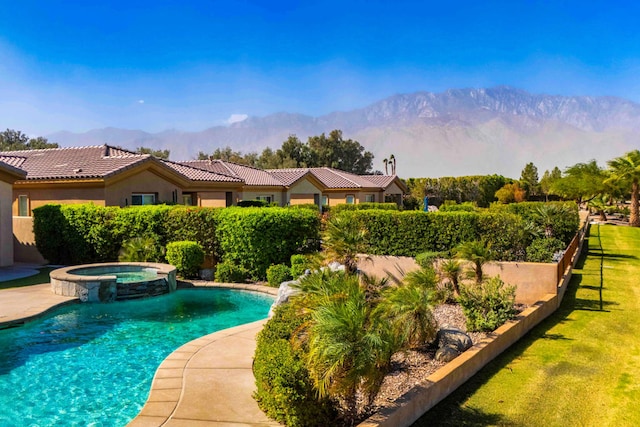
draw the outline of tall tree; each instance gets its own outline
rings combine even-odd
[[[349,139],[343,139],[342,130],[332,130],[328,137],[323,133],[318,136],[309,137],[308,141],[308,145],[312,153],[314,166],[323,166],[330,167],[357,174],[366,174],[372,172],[373,153],[365,151],[363,146],[359,142]]]
[[[30,138],[20,131],[9,129],[7,129],[0,133],[0,151],[8,151],[25,150],[38,149],[59,148],[58,143],[49,143],[47,139],[43,137]]]
[[[547,169],[544,173],[540,181],[540,186],[541,192],[545,195],[545,199],[547,200],[553,183],[562,177],[562,173],[560,169],[556,166],[550,173]]]
[[[391,154],[389,158],[389,161],[391,165],[391,173],[392,175],[396,175],[396,159],[394,154]]]
[[[605,191],[605,186],[604,182],[607,177],[607,172],[598,166],[594,159],[587,163],[579,163],[565,169],[562,178],[556,180],[551,184],[550,193],[555,194],[565,199],[574,200],[579,204],[583,202],[587,202],[600,195]]]
[[[629,221],[629,225],[636,227],[640,226],[639,204],[639,196],[640,188],[639,184],[640,178],[640,150],[633,150],[622,156],[609,161],[608,165],[611,172],[610,182],[614,182],[625,186],[631,190],[631,205]]]
[[[531,162],[527,163],[521,173],[520,181],[529,196],[536,196],[539,192],[539,180],[537,167]]]

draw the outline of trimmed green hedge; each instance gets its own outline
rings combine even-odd
[[[204,261],[204,252],[201,245],[194,241],[178,241],[168,243],[166,249],[166,256],[167,262],[175,266],[178,274],[186,278],[197,277],[199,269]]]
[[[319,233],[320,219],[318,214],[308,209],[262,208],[242,208],[231,207],[221,210],[218,217],[219,221],[216,233],[222,255],[222,259],[247,269],[253,279],[266,279],[266,269],[273,264],[284,264],[288,263],[292,254],[308,252],[315,249],[319,241]]]
[[[49,262],[66,265],[115,261],[123,242],[133,238],[143,236],[153,238],[161,248],[174,241],[194,241],[201,245],[206,255],[218,260],[225,260],[247,270],[251,277],[261,279],[265,278],[267,267],[272,264],[288,263],[292,254],[301,253],[318,248],[320,220],[317,212],[307,209],[263,208],[199,208],[162,205],[120,208],[116,207],[101,207],[91,204],[79,205],[48,205],[34,209],[34,230],[37,248]]]
[[[331,214],[336,215],[344,211],[367,210],[398,210],[398,205],[395,203],[385,203],[365,202],[355,204],[339,204],[335,206],[331,207]]]

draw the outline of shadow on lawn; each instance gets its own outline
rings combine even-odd
[[[577,310],[586,310],[607,313],[600,307],[617,305],[616,302],[601,301],[601,293],[597,294],[595,299],[577,298],[577,292],[581,288],[599,291],[600,287],[589,285],[582,285],[582,273],[574,271],[571,281],[568,286],[561,305],[556,311],[534,328],[521,339],[487,365],[475,375],[413,424],[414,427],[440,426],[483,426],[496,425],[505,426],[516,425],[501,414],[491,414],[483,412],[479,409],[465,407],[464,403],[484,384],[490,380],[494,375],[504,369],[511,371],[510,364],[517,359],[535,342],[539,340],[574,340],[561,334],[548,332],[554,327],[559,324],[570,321],[569,317],[571,313]],[[584,241],[582,253],[576,264],[576,269],[583,269],[588,254],[594,257],[600,257],[601,253],[597,248],[595,253],[589,252],[588,237]]]

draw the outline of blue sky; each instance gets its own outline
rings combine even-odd
[[[245,1],[11,1],[0,0],[0,128],[16,128],[34,136],[60,130],[81,131],[110,126],[158,132],[165,129],[198,130],[227,123],[230,118],[245,115],[261,116],[282,111],[317,115],[358,108],[393,94],[426,91],[439,92],[450,88],[510,85],[536,93],[572,95],[614,95],[640,102],[640,6],[634,2],[544,1],[321,1],[307,2]]]

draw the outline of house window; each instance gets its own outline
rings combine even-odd
[[[258,196],[257,195],[256,200],[265,201],[267,203],[271,203],[272,201],[272,196]]]
[[[347,204],[354,204],[355,202],[355,196],[353,195],[346,195],[346,199],[345,200]]]
[[[329,204],[329,200],[328,196],[324,195],[326,196],[322,196],[322,205],[324,206],[328,206]]]
[[[155,204],[156,200],[156,195],[154,194],[145,194],[139,193],[141,194],[132,194],[132,205],[150,205]]]
[[[194,194],[192,193],[183,193],[182,197],[183,205],[188,206],[194,206]]]
[[[365,195],[365,202],[374,203],[375,201],[375,194],[369,194]]]
[[[29,216],[29,199],[27,195],[19,195],[18,198],[18,216]]]

